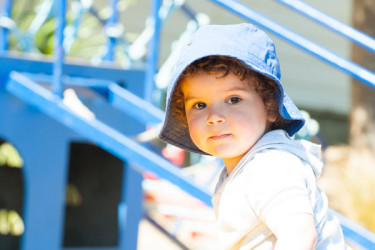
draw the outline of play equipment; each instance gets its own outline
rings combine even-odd
[[[66,0],[46,0],[41,3],[30,27],[23,32],[11,16],[11,0],[3,0],[0,24],[1,31],[0,44],[0,137],[14,145],[23,159],[24,196],[22,216],[25,226],[20,249],[63,249],[65,192],[68,178],[68,168],[74,145],[82,143],[98,154],[102,154],[101,150],[108,152],[113,156],[104,156],[114,167],[121,165],[119,179],[121,190],[117,201],[118,212],[115,221],[119,225],[115,249],[136,249],[138,225],[143,216],[142,197],[142,173],[149,172],[172,183],[207,206],[211,206],[211,193],[208,187],[198,183],[191,175],[177,167],[161,156],[161,149],[154,143],[137,141],[138,136],[146,131],[155,131],[163,116],[160,101],[167,80],[180,46],[188,41],[189,37],[200,25],[208,23],[209,19],[205,14],[195,14],[186,2],[174,0],[154,0],[145,29],[132,44],[123,37],[124,29],[118,17],[118,1],[111,0],[109,5],[112,12],[111,18],[102,19],[91,1],[70,1],[71,19],[66,26]],[[368,70],[323,48],[263,16],[241,3],[233,0],[211,0],[212,4],[217,4],[237,15],[264,28],[300,48],[371,86],[375,87],[375,74]],[[107,41],[93,58],[93,64],[85,64],[68,61],[64,62],[65,55],[71,51],[84,15],[91,15],[102,24]],[[374,39],[339,22],[298,0],[280,1],[301,13],[322,23],[326,24],[336,32],[343,33],[354,41],[374,52]],[[175,10],[182,10],[191,20],[174,45],[174,50],[158,71],[160,32],[163,23]],[[53,59],[35,58],[35,51],[39,50],[33,38],[52,17],[56,23]],[[370,249],[375,247],[375,238],[373,234],[341,217],[346,239],[354,244]],[[15,36],[21,54],[9,51],[8,40],[9,35]],[[119,63],[114,63],[117,50],[121,50],[123,56]]]

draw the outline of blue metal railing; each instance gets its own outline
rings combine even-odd
[[[254,11],[247,6],[234,0],[210,0],[215,3],[216,3],[241,17],[258,25],[280,37],[295,46],[303,50],[337,68],[354,77],[372,87],[375,88],[375,74],[363,67],[337,55],[288,29]]]
[[[354,223],[342,215],[330,209],[330,210],[339,220],[346,240],[351,244],[355,246],[359,246],[360,248],[367,249],[374,249],[375,245],[375,234],[360,226]]]
[[[88,121],[80,117],[63,105],[61,99],[56,98],[51,92],[45,89],[29,79],[43,80],[43,82],[51,82],[51,78],[41,77],[37,75],[26,74],[28,75],[13,72],[10,77],[10,81],[7,85],[7,90],[30,104],[37,107],[43,112],[64,124],[78,133],[83,135],[93,142],[122,159],[128,161],[134,162],[143,171],[150,171],[169,181],[199,200],[203,201],[206,205],[211,206],[211,194],[202,187],[198,186],[193,180],[179,169],[168,162],[159,156],[144,148],[127,137],[97,120]],[[92,81],[79,78],[66,78],[70,85],[77,83],[79,87],[81,81],[88,81],[88,83],[103,88],[108,88],[109,92],[109,102],[133,117],[139,121],[156,123],[160,122],[163,115],[162,111],[150,106],[151,104],[143,100],[113,83],[106,81]],[[352,243],[371,250],[375,245],[375,235],[362,227],[358,226],[341,215],[335,212],[340,220],[346,239]]]
[[[109,94],[108,101],[115,107],[131,115],[135,119],[145,124],[155,125],[160,123],[163,119],[164,115],[164,112],[157,108],[149,102],[147,102],[128,91],[121,87],[116,84],[112,84],[108,86]]]
[[[56,1],[57,11],[56,18],[58,19],[56,31],[55,59],[52,84],[53,94],[30,79],[38,76],[15,73],[11,74],[7,87],[8,91],[24,100],[28,103],[37,107],[50,116],[88,138],[110,152],[125,160],[134,162],[143,170],[151,171],[168,180],[211,207],[210,193],[199,187],[193,180],[167,161],[128,138],[117,131],[97,120],[86,120],[78,116],[65,107],[56,95],[61,97],[64,80],[62,71],[64,54],[63,47],[63,32],[65,24],[65,0]],[[292,44],[371,86],[375,88],[375,74],[367,69],[337,55],[263,16],[244,5],[234,0],[209,0],[277,35]],[[158,51],[161,22],[159,10],[161,1],[153,1],[154,7],[151,17],[154,21],[153,36],[149,43],[149,54],[146,72],[147,92],[145,96],[147,103],[117,85],[110,83],[95,82],[104,88],[108,88],[110,103],[144,123],[158,123],[162,119],[163,113],[150,104],[153,87],[153,78],[157,70],[158,58]],[[276,0],[285,5],[326,26],[373,52],[375,47],[374,39],[358,31],[331,18],[300,1],[294,0]],[[369,248],[375,247],[374,235],[361,228],[356,228],[340,217],[346,236],[364,247]],[[115,39],[109,38],[107,59],[113,60],[113,53],[115,46]],[[2,27],[1,50],[5,50],[7,46],[6,34],[8,30]],[[195,17],[190,10],[184,4],[181,8],[191,17]],[[11,1],[5,0],[3,10],[8,10]],[[79,82],[84,79],[70,78],[69,82]],[[112,0],[112,8],[115,12],[115,6],[116,0]],[[118,21],[117,17],[110,21],[112,25]]]
[[[333,18],[311,6],[299,0],[274,0],[282,4],[320,24],[326,27],[339,34],[365,48],[374,53],[375,53],[375,40],[371,37],[364,33],[357,30],[352,27],[341,22]]]
[[[12,93],[30,104],[37,107],[43,112],[80,134],[86,137],[103,148],[122,159],[134,163],[144,171],[150,171],[178,186],[211,207],[211,194],[198,186],[193,179],[178,168],[165,159],[142,146],[105,124],[95,119],[88,120],[79,116],[63,104],[62,100],[48,90],[21,74],[16,72],[12,72],[8,83],[6,87],[9,92]]]

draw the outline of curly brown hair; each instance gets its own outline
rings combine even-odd
[[[271,79],[253,70],[246,66],[240,61],[234,58],[222,56],[208,56],[195,61],[186,68],[180,76],[177,82],[172,100],[175,105],[175,109],[178,119],[186,126],[186,120],[184,100],[184,96],[181,87],[182,82],[187,78],[191,77],[199,71],[203,71],[209,74],[218,75],[218,77],[224,77],[230,73],[234,74],[242,81],[246,83],[260,95],[268,112],[276,115],[276,120],[270,126],[270,130],[288,127],[287,126],[291,121],[282,117],[279,112],[276,97],[278,89],[277,83],[276,83]]]

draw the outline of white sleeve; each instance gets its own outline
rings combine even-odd
[[[246,175],[246,188],[245,192],[248,199],[256,214],[270,229],[276,235],[278,235],[278,227],[284,223],[288,223],[288,217],[300,214],[313,214],[313,209],[309,197],[309,191],[307,187],[307,171],[310,171],[309,166],[304,165],[300,159],[290,153],[273,150],[257,154],[251,162],[245,169]]]

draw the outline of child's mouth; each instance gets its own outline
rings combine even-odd
[[[213,136],[209,137],[209,139],[216,140],[224,139],[230,136],[230,134],[221,134],[223,135]]]

